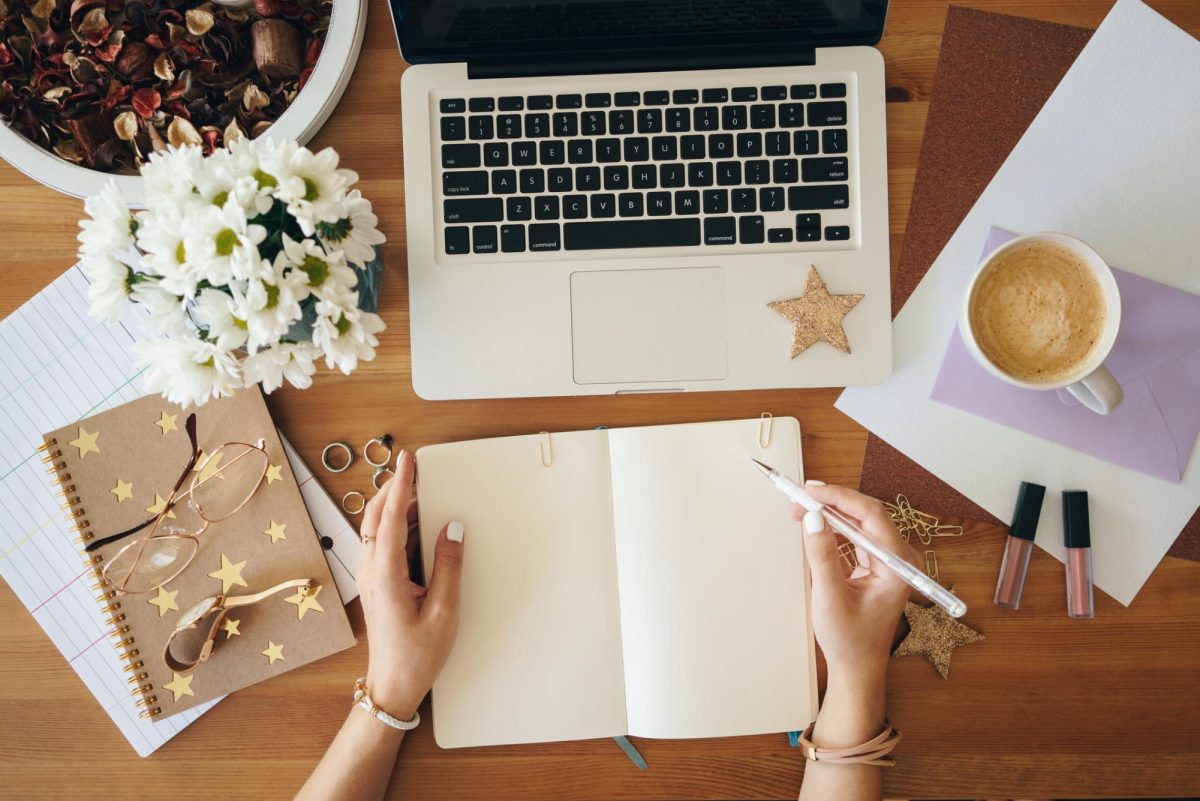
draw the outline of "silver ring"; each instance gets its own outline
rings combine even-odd
[[[365,496],[361,492],[355,491],[350,491],[343,496],[341,503],[343,509],[347,514],[354,515],[360,514],[364,511],[366,504]],[[353,497],[357,497],[359,504],[357,508],[351,509],[348,503]]]
[[[369,440],[363,447],[363,457],[372,467],[379,468],[385,468],[390,463],[393,453],[393,440],[390,434],[385,434],[380,437],[376,437]],[[369,448],[376,444],[386,449],[387,455],[382,462],[377,462],[372,459],[369,454]]]
[[[375,471],[372,478],[372,483],[376,490],[380,490],[382,488],[379,482],[380,475],[386,474],[395,475],[394,471],[387,467],[383,466],[378,466]]]
[[[349,468],[353,462],[354,458],[354,454],[348,445],[341,441],[328,444],[324,449],[322,453],[322,461],[323,465],[329,472],[336,473],[343,472]],[[329,455],[330,451],[336,449],[340,449],[346,452],[347,459],[346,463],[340,467],[336,467],[331,464],[329,460]]]

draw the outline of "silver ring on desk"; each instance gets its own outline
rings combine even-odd
[[[394,471],[385,466],[378,466],[375,471],[372,478],[372,483],[376,490],[381,490],[382,487],[379,481],[380,477],[384,474],[395,475]]]
[[[333,473],[341,473],[348,469],[354,461],[354,454],[350,447],[344,442],[337,441],[326,445],[321,455],[322,463],[326,470]],[[332,465],[329,459],[330,452],[339,449],[344,451],[347,457],[346,463],[340,467],[336,467]]]
[[[385,434],[380,437],[376,437],[369,440],[363,447],[363,457],[371,466],[378,469],[382,468],[386,468],[391,461],[393,454],[393,440],[390,434]],[[369,453],[369,449],[376,444],[387,450],[387,456],[381,462],[377,462],[372,459]]]
[[[341,503],[343,509],[347,514],[354,515],[360,514],[364,511],[366,504],[365,496],[361,492],[355,491],[350,491],[343,496]],[[357,508],[350,508],[349,501],[354,498],[357,498],[359,502]]]

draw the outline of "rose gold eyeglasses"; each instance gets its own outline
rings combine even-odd
[[[193,560],[199,548],[199,538],[212,524],[226,520],[242,509],[260,488],[270,465],[262,438],[255,444],[229,441],[207,455],[201,464],[196,432],[196,419],[193,413],[185,422],[191,445],[191,455],[168,497],[154,517],[130,529],[89,543],[85,550],[91,552],[105,545],[149,528],[149,532],[121,548],[104,566],[101,577],[119,594],[136,594],[150,591],[176,578]],[[163,522],[177,519],[176,510],[199,519],[185,522],[186,528]],[[181,489],[192,471],[196,473],[186,491]],[[186,498],[186,511],[179,505]]]

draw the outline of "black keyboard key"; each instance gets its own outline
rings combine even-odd
[[[821,186],[793,186],[788,188],[788,209],[794,211],[800,210],[843,209],[849,207],[849,197],[848,186],[840,184]]]
[[[722,189],[711,189],[703,191],[702,200],[703,210],[705,214],[713,215],[718,214],[727,214],[729,210],[729,197],[728,190]]]
[[[609,108],[612,104],[612,96],[608,93],[590,93],[586,95],[585,104],[587,108]]]
[[[498,101],[498,109],[501,111],[520,111],[524,109],[524,98],[520,96],[507,96],[505,97],[500,97]]]
[[[746,106],[740,105],[728,105],[721,108],[722,124],[723,130],[738,130],[745,129],[748,124],[748,111]]]
[[[541,220],[558,220],[560,211],[559,197],[552,195],[538,197],[534,203],[534,214],[536,219]]]
[[[820,98],[846,98],[847,88],[845,83],[830,83],[820,85]]]
[[[549,114],[543,113],[527,114],[524,119],[524,136],[531,138],[544,138],[550,136],[550,123]]]
[[[524,252],[526,249],[526,241],[525,226],[521,225],[504,225],[500,227],[500,244],[502,252]]]
[[[572,191],[573,187],[572,183],[572,169],[563,167],[565,168],[553,168],[548,171],[547,180],[548,190],[551,192],[567,192]]]
[[[700,222],[696,219],[681,220],[673,219],[654,220],[645,219],[641,220],[622,220],[607,222],[577,222],[564,224],[564,242],[566,250],[693,246],[700,244]]]
[[[537,153],[536,144],[532,142],[525,141],[513,143],[511,147],[511,161],[514,166],[525,166],[537,164]]]
[[[591,140],[583,139],[577,139],[568,143],[567,150],[568,162],[574,164],[587,164],[592,162],[593,158],[593,146]]]
[[[616,200],[615,195],[606,193],[592,195],[590,204],[591,206],[591,216],[594,218],[610,218],[615,216],[615,212]]]
[[[529,251],[556,251],[562,248],[560,225],[556,223],[546,223],[544,224],[533,224],[529,226]]]
[[[785,156],[789,155],[791,151],[790,144],[790,138],[787,132],[775,131],[765,134],[765,151],[767,156]]]
[[[850,239],[850,230],[849,226],[827,226],[824,231],[826,241],[845,241]]]
[[[813,127],[834,126],[843,126],[847,124],[847,104],[842,101],[831,101],[827,102],[816,102],[808,104],[808,124]]]
[[[711,88],[702,90],[702,99],[704,103],[723,103],[728,101],[728,93],[726,89],[722,88]]]
[[[767,231],[768,241],[772,243],[790,243],[793,239],[793,233],[791,229],[785,228],[772,228]]]
[[[584,192],[592,192],[600,189],[601,172],[599,167],[582,167],[576,168],[575,178],[577,190]]]
[[[478,254],[487,253],[493,253],[497,252],[497,228],[493,225],[482,225],[472,227],[473,252]]]
[[[686,132],[690,130],[690,114],[687,108],[669,108],[666,113],[666,130],[672,132]]]
[[[777,212],[784,211],[786,207],[786,200],[784,188],[778,187],[764,187],[759,190],[759,210],[763,212]]]
[[[588,201],[586,195],[573,194],[564,196],[562,203],[563,217],[566,219],[579,219],[586,218],[588,214]]]
[[[763,159],[744,161],[744,171],[745,183],[751,185],[767,184],[770,180],[770,165],[768,161]]]
[[[746,216],[738,218],[738,235],[739,241],[743,244],[759,244],[764,242],[765,234],[765,222],[763,216]]]
[[[738,134],[736,139],[737,147],[737,156],[743,158],[752,158],[761,156],[763,153],[763,144],[762,135],[756,132],[746,133]]]
[[[639,92],[633,91],[628,92],[619,92],[614,95],[614,101],[616,106],[621,107],[635,107],[641,105],[641,96]]]
[[[621,157],[621,144],[619,139],[614,138],[596,139],[596,161],[600,163],[610,163],[620,161]]]
[[[693,109],[693,126],[696,131],[714,131],[719,129],[719,109],[714,106],[699,106]]]
[[[578,116],[577,112],[558,112],[553,115],[553,130],[556,137],[564,138],[577,136],[579,131]]]
[[[488,97],[486,98],[470,98],[468,107],[471,112],[491,112],[495,110],[495,103],[493,98]]]
[[[515,170],[508,169],[506,170],[494,170],[491,174],[491,188],[492,194],[512,194],[516,192],[517,188],[517,174]]]
[[[799,180],[797,160],[792,158],[786,159],[777,159],[772,164],[772,174],[773,182],[777,184],[788,184],[795,183]]]
[[[787,99],[787,87],[782,85],[777,85],[773,86],[767,86],[762,88],[761,96],[762,100],[767,101],[782,100]]]
[[[675,214],[680,216],[698,214],[700,210],[700,196],[698,191],[689,191],[676,192],[674,196],[675,206]]]
[[[624,190],[629,188],[629,166],[623,165],[614,165],[605,167],[603,171],[604,187],[607,190]]]
[[[690,160],[697,159],[705,157],[704,137],[699,135],[685,135],[680,138],[680,143],[681,155],[683,159]]]
[[[466,107],[465,100],[460,98],[454,99],[444,99],[440,100],[439,105],[440,112],[444,114],[462,113],[466,111]]]
[[[663,130],[663,113],[661,108],[648,108],[640,110],[636,114],[637,132],[641,134],[649,134],[658,133]]]
[[[494,138],[494,119],[490,116],[479,115],[470,117],[468,125],[469,135],[472,140],[481,140]]]
[[[790,88],[790,98],[794,100],[803,100],[816,98],[817,94],[817,89],[815,84],[806,84],[804,85],[792,85]]]
[[[550,140],[539,143],[539,153],[540,163],[544,165],[564,164],[565,160],[565,143],[560,140]]]
[[[646,91],[643,95],[643,100],[645,105],[658,106],[669,104],[670,98],[669,93],[664,90],[657,90],[655,91]]]
[[[741,184],[742,180],[742,173],[741,162],[731,160],[729,161],[721,161],[716,166],[716,181],[718,186],[735,186]]]
[[[775,105],[756,105],[751,107],[750,112],[751,128],[756,129],[765,129],[774,128],[776,124]]]
[[[683,187],[685,183],[686,173],[684,165],[680,163],[674,163],[670,164],[661,164],[659,170],[659,182],[661,187],[666,188],[676,188]]]
[[[609,112],[609,131],[613,134],[625,134],[634,132],[634,113],[630,110],[614,110]]]
[[[799,229],[812,229],[821,227],[821,215],[817,213],[796,214],[796,227]]]
[[[481,150],[478,144],[470,143],[468,144],[450,144],[442,145],[442,166],[447,169],[474,168],[481,166]]]
[[[466,139],[466,129],[465,118],[460,116],[454,116],[450,117],[444,117],[440,119],[441,139],[444,141],[461,141]]]
[[[757,211],[755,190],[751,189],[742,188],[733,190],[731,194],[731,207],[734,212],[752,212]]]
[[[846,130],[839,128],[823,130],[821,135],[822,143],[822,152],[829,154],[844,153],[848,151],[848,139]]]
[[[732,134],[710,134],[708,138],[708,152],[710,157],[714,159],[725,159],[734,157],[734,142]]]
[[[705,217],[704,222],[704,244],[709,245],[731,245],[736,243],[736,221],[734,217]]]
[[[620,217],[639,217],[644,215],[643,201],[643,197],[641,193],[622,193],[618,199],[618,212]]]
[[[732,100],[735,102],[752,102],[758,100],[758,87],[737,87],[732,90]]]
[[[688,165],[688,185],[694,187],[701,187],[712,186],[714,182],[713,169],[713,164],[706,162],[693,162]]]
[[[821,240],[821,230],[812,228],[797,228],[795,231],[795,237],[797,242],[813,242]]]
[[[469,228],[465,226],[454,226],[445,228],[445,253],[450,255],[466,254],[470,249],[470,235]]]
[[[522,129],[521,115],[517,114],[502,114],[497,117],[497,133],[500,139],[512,139],[520,137]]]
[[[637,165],[632,168],[632,187],[635,189],[652,189],[657,187],[657,169],[652,165]]]
[[[793,151],[795,155],[806,155],[818,153],[818,139],[817,132],[812,130],[794,131],[793,142]]]
[[[801,161],[801,175],[805,183],[815,182],[848,181],[848,159],[844,157],[832,157],[830,158],[806,158]]]
[[[507,166],[509,162],[509,151],[508,144],[504,142],[491,142],[483,145],[483,162],[485,166],[496,167],[500,167]]]
[[[556,108],[561,109],[577,109],[582,107],[583,102],[582,97],[578,94],[561,94],[556,96],[555,101]]]
[[[459,195],[483,195],[488,193],[488,172],[481,170],[476,171],[453,171],[443,173],[443,194],[448,196]]]
[[[699,92],[696,90],[675,90],[672,94],[672,102],[681,105],[694,104],[699,102]]]
[[[541,193],[545,191],[545,175],[543,169],[522,169],[519,174],[519,188],[522,193],[531,194]]]
[[[678,158],[677,139],[673,136],[660,136],[652,138],[652,156],[655,161],[659,161],[674,160]]]
[[[605,135],[607,131],[605,116],[603,112],[584,112],[581,116],[581,129],[586,136],[600,136]]]
[[[649,160],[650,143],[648,138],[644,137],[629,137],[624,140],[623,147],[624,160],[628,162],[638,162]]]
[[[526,221],[531,219],[532,215],[532,199],[525,196],[514,196],[506,199],[506,205],[507,219],[510,221]]]
[[[804,104],[800,103],[784,103],[779,106],[779,126],[785,128],[794,128],[803,126],[804,122]]]
[[[672,212],[672,194],[669,192],[649,192],[646,197],[646,203],[647,211],[650,216],[669,216]]]
[[[530,110],[550,110],[553,106],[553,97],[549,95],[535,95],[527,98],[527,108]]]

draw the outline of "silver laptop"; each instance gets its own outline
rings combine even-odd
[[[401,81],[413,385],[423,399],[447,399],[838,386],[880,382],[891,369],[890,297],[883,59],[872,46],[882,35],[887,0],[582,0],[526,5],[486,0],[390,0],[401,50],[410,66]],[[821,341],[791,358],[792,325],[767,304],[800,296],[814,264],[832,293],[865,296],[843,319],[850,354]]]

